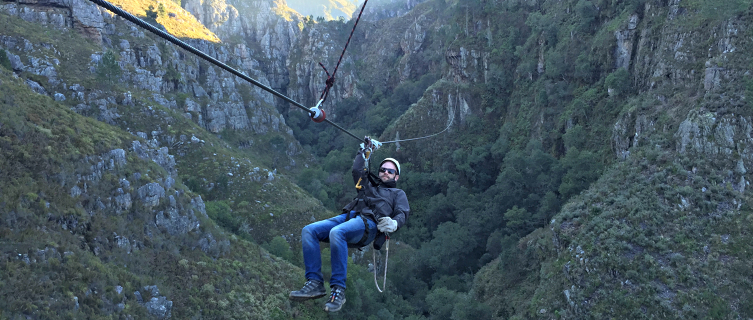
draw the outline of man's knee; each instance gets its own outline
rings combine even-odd
[[[345,231],[341,228],[336,227],[331,229],[329,235],[330,239],[337,239],[344,238],[345,234]]]
[[[312,224],[309,224],[302,228],[302,233],[301,231],[302,238],[311,237],[316,237],[316,234],[315,229]]]

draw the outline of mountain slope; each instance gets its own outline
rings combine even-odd
[[[2,112],[0,116],[2,147],[2,219],[0,225],[2,236],[2,268],[3,316],[26,315],[36,318],[93,317],[119,315],[187,318],[196,315],[213,317],[231,309],[237,317],[266,319],[310,311],[289,307],[284,291],[297,285],[299,269],[270,255],[256,245],[226,234],[207,217],[202,199],[181,184],[169,164],[173,156],[147,146],[147,142],[111,126],[76,114],[48,98],[34,93],[22,81],[3,68],[0,72]],[[275,296],[264,292],[280,292]]]
[[[295,144],[286,143],[284,124],[264,99],[246,100],[256,113],[249,119],[225,117],[224,109],[208,115],[207,108],[228,105],[250,95],[253,89],[234,86],[226,81],[195,61],[180,63],[180,54],[114,19],[106,30],[93,28],[86,32],[66,27],[80,22],[38,25],[45,9],[62,11],[74,9],[63,7],[34,7],[23,19],[0,12],[2,65],[0,69],[0,128],[2,139],[0,194],[1,267],[0,286],[3,296],[0,317],[61,318],[96,318],[117,317],[156,318],[227,317],[258,319],[301,317],[317,319],[323,315],[315,303],[290,305],[286,293],[301,284],[302,270],[272,255],[251,241],[265,242],[299,228],[314,216],[329,215],[318,202],[266,164],[277,163],[282,153],[286,160],[296,159]],[[227,224],[223,203],[244,207],[234,212],[240,228],[250,222],[255,229],[234,230]],[[229,144],[213,133],[234,137],[226,128],[239,125],[243,131]],[[210,43],[195,42],[207,49],[214,49]],[[282,194],[292,201],[276,201]],[[173,63],[160,63],[170,55]],[[86,21],[98,21],[95,14]],[[242,187],[228,190],[227,185]]]

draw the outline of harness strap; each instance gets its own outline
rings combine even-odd
[[[356,244],[359,246],[364,246],[368,243],[365,242],[368,240],[369,236],[369,228],[367,220],[368,219],[362,215],[364,214],[361,214],[360,217],[361,217],[364,224],[364,233],[362,237],[358,243]]]
[[[369,236],[369,228],[367,219],[363,214],[359,214],[354,210],[350,210],[352,211],[349,211],[346,217],[346,221],[351,219],[351,215],[357,214],[360,216],[364,224],[364,233],[361,239],[357,243],[348,245],[352,245],[360,247],[363,247],[367,245],[366,241],[368,240]]]

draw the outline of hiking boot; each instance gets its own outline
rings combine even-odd
[[[344,288],[337,286],[333,286],[331,289],[330,297],[328,301],[325,305],[324,310],[328,312],[336,312],[340,310],[346,301],[345,296]]]
[[[315,280],[308,280],[304,285],[302,289],[295,291],[290,292],[289,297],[291,300],[298,301],[302,301],[324,297],[326,293],[323,283]]]

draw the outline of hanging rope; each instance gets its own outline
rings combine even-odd
[[[365,0],[363,5],[356,20],[349,36],[344,47],[337,63],[331,75],[323,64],[320,61],[319,64],[324,70],[327,75],[327,79],[325,82],[325,88],[322,92],[320,96],[320,100],[319,104],[323,103],[327,99],[329,92],[331,88],[334,84],[335,79],[335,75],[341,63],[345,53],[360,19],[368,0]]]
[[[382,288],[386,289],[387,264],[388,260],[389,248],[389,241],[390,239],[389,234],[386,234],[386,246],[385,248],[386,250],[384,268],[384,276]],[[377,250],[372,249],[373,254],[373,258],[374,276],[375,284],[379,292],[382,293],[383,291],[380,287],[377,280],[377,271],[376,256],[376,252]]]

